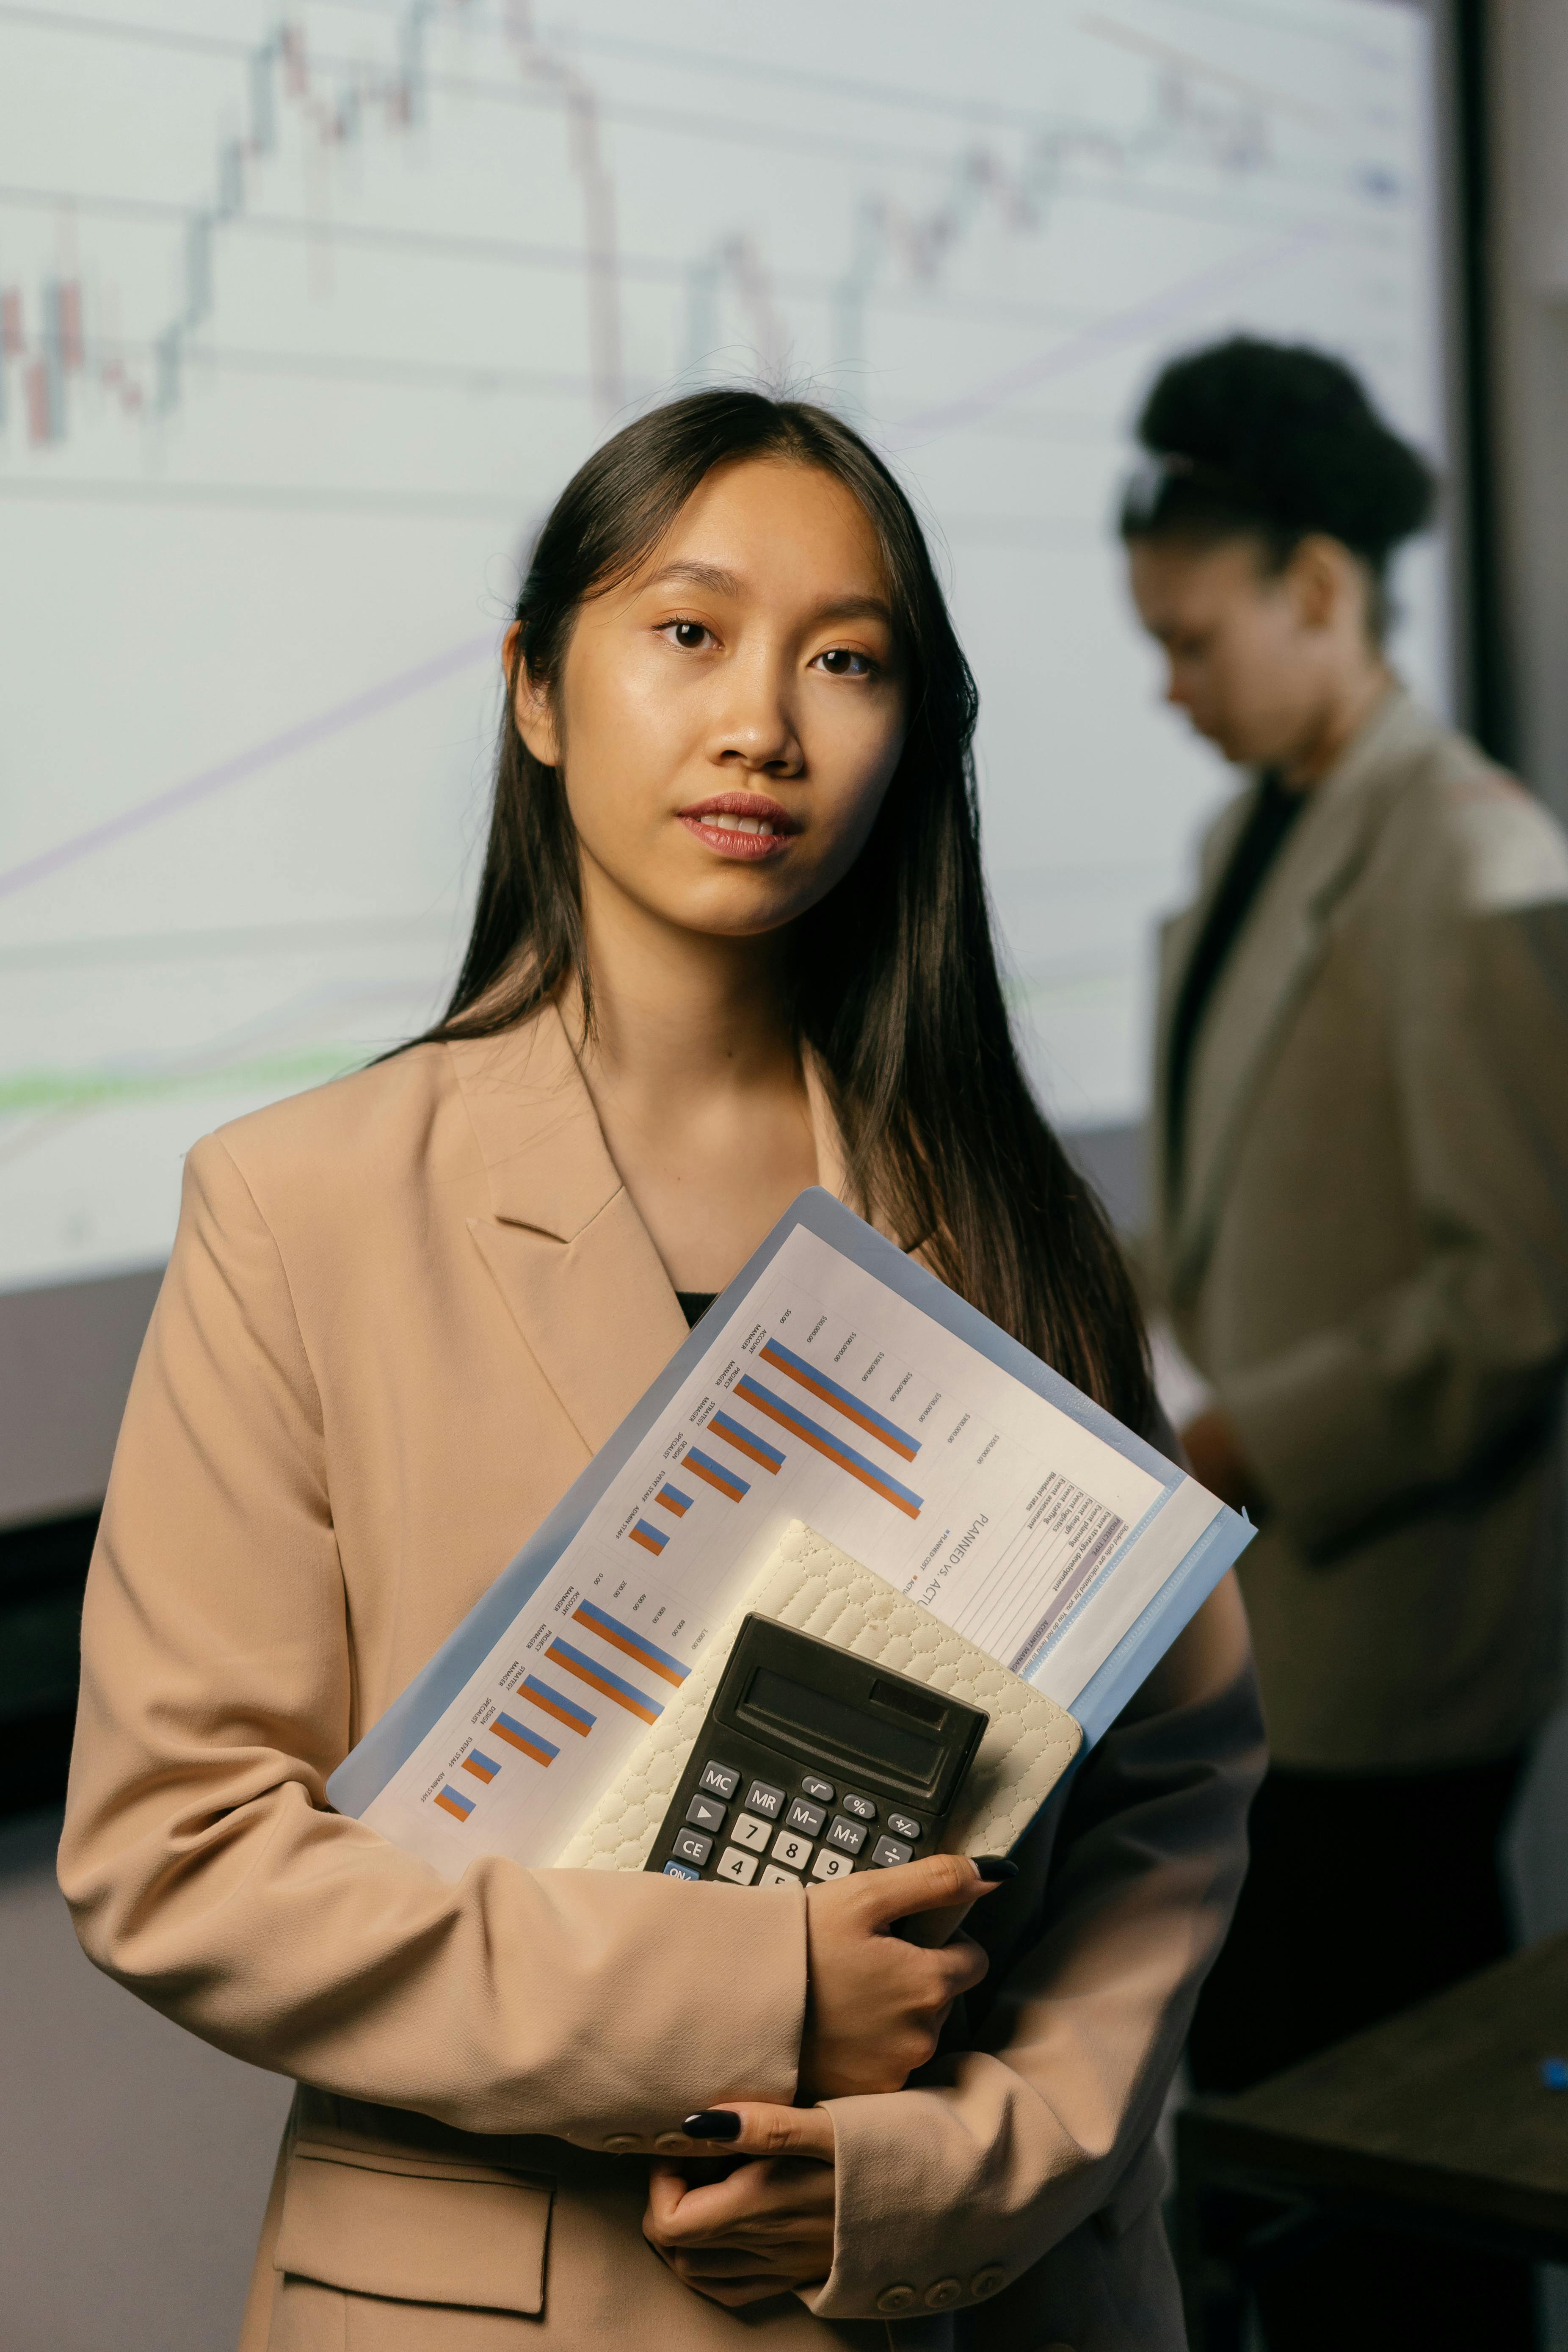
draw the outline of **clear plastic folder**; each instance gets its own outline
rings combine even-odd
[[[563,1862],[694,1675],[797,1521],[1072,1716],[1088,1745],[1099,1738],[1252,1536],[1249,1525],[821,1189],[801,1194],[620,1427],[444,1646],[331,1777],[331,1801],[454,1878],[477,1853],[502,1853],[532,1867]]]

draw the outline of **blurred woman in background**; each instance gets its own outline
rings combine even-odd
[[[1389,557],[1429,519],[1434,484],[1425,462],[1381,422],[1352,373],[1320,352],[1238,338],[1172,363],[1151,392],[1138,427],[1148,457],[1127,492],[1121,523],[1136,609],[1168,660],[1168,698],[1247,778],[1205,839],[1196,899],[1165,929],[1158,1032],[1150,1275],[1179,1339],[1214,1393],[1183,1434],[1199,1478],[1263,1523],[1241,1570],[1258,1657],[1273,1766],[1252,1809],[1252,1865],[1230,1940],[1201,2000],[1190,2053],[1200,2089],[1238,2090],[1503,1955],[1510,1943],[1498,1849],[1532,1738],[1560,1686],[1555,1438],[1568,1322],[1568,844],[1534,800],[1404,690],[1385,656]],[[1317,2252],[1267,2308],[1270,2347],[1530,2342],[1531,2326],[1523,2269],[1364,2237]]]

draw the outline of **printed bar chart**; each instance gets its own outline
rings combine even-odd
[[[463,1761],[462,1769],[487,1785],[496,1778],[500,1768],[498,1762],[485,1756],[476,1748]]]
[[[667,1533],[660,1531],[645,1519],[639,1518],[630,1531],[630,1539],[657,1558],[664,1549],[669,1538]]]
[[[783,1453],[721,1411],[714,1411],[707,1425],[710,1432],[716,1433],[763,1469],[775,1475],[782,1467],[785,1457]]]
[[[466,1822],[474,1811],[475,1801],[448,1784],[445,1785],[434,1801],[436,1805],[458,1821]]]
[[[566,1727],[584,1738],[591,1732],[596,1720],[595,1716],[534,1676],[529,1675],[519,1686],[517,1696],[527,1700]]]
[[[659,1505],[678,1517],[683,1517],[691,1507],[691,1498],[667,1483],[658,1491],[654,1499]]]
[[[686,1680],[689,1669],[636,1629],[617,1620],[591,1602],[584,1601],[574,1613],[574,1621],[677,1688]]]
[[[691,1475],[700,1478],[731,1501],[738,1503],[750,1492],[750,1483],[724,1467],[696,1447],[690,1447],[683,1459],[683,1466]]]
[[[830,1404],[868,1433],[875,1436],[907,1461],[913,1461],[920,1449],[919,1441],[771,1337],[761,1349],[761,1359],[823,1401]]]
[[[491,1734],[542,1766],[548,1767],[561,1752],[556,1746],[507,1714],[500,1713],[490,1727]]]
[[[834,1434],[753,1380],[749,1374],[738,1380],[733,1392],[911,1518],[919,1517],[923,1498],[902,1485]]]
[[[662,1712],[662,1705],[559,1638],[552,1642],[545,1654],[552,1662],[646,1723],[655,1723]]]

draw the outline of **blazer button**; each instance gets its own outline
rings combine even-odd
[[[932,2309],[945,2308],[960,2298],[963,2293],[962,2284],[958,2279],[950,2277],[937,2281],[926,2290],[924,2303]]]
[[[684,2150],[688,2145],[686,2137],[683,2133],[670,2131],[658,2134],[654,2140],[655,2149],[664,2151]]]
[[[918,2301],[917,2291],[910,2284],[899,2284],[887,2288],[877,2297],[876,2307],[879,2313],[891,2315],[906,2311]]]
[[[642,2144],[637,2136],[621,2133],[608,2136],[603,2144],[606,2151],[618,2153],[637,2151]]]
[[[976,2273],[971,2283],[971,2292],[977,2296],[987,2296],[996,2292],[1005,2282],[1005,2272],[999,2266],[988,2266]],[[1047,2352],[1050,2352],[1050,2347],[1047,2347]]]

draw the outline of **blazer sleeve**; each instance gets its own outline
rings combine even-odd
[[[1234,1577],[1226,1577],[1077,1776],[1047,1882],[1044,1914],[1000,1987],[979,2047],[938,2059],[916,2084],[894,2094],[826,2101],[836,2135],[837,2188],[835,2264],[824,2286],[802,2297],[819,2318],[844,2319],[914,2307],[936,2286],[944,2309],[992,2297],[1110,2201],[1133,2171],[1158,2120],[1201,1982],[1226,1931],[1246,1864],[1246,1813],[1266,1759],[1244,1612]]]
[[[1354,1317],[1221,1381],[1218,1392],[1262,1489],[1301,1549],[1321,1554],[1489,1475],[1544,1438],[1557,1410],[1568,1349],[1568,879],[1552,897],[1512,907],[1462,902],[1457,891],[1417,891],[1390,928],[1387,1002],[1401,1121],[1419,1240],[1420,1262]]]
[[[555,2135],[597,2147],[623,2134],[646,2139],[693,2107],[736,2096],[794,2098],[806,1974],[801,1892],[681,1885],[655,1875],[524,1870],[500,1858],[476,1859],[457,1885],[327,1804],[323,1783],[350,1744],[353,1657],[333,1529],[325,1423],[275,1242],[221,1139],[209,1139],[189,1158],[178,1237],[129,1400],[85,1602],[81,1698],[59,1872],[84,1948],[98,1965],[177,2022],[233,2054],[345,2096],[411,2109],[473,2132]]]

